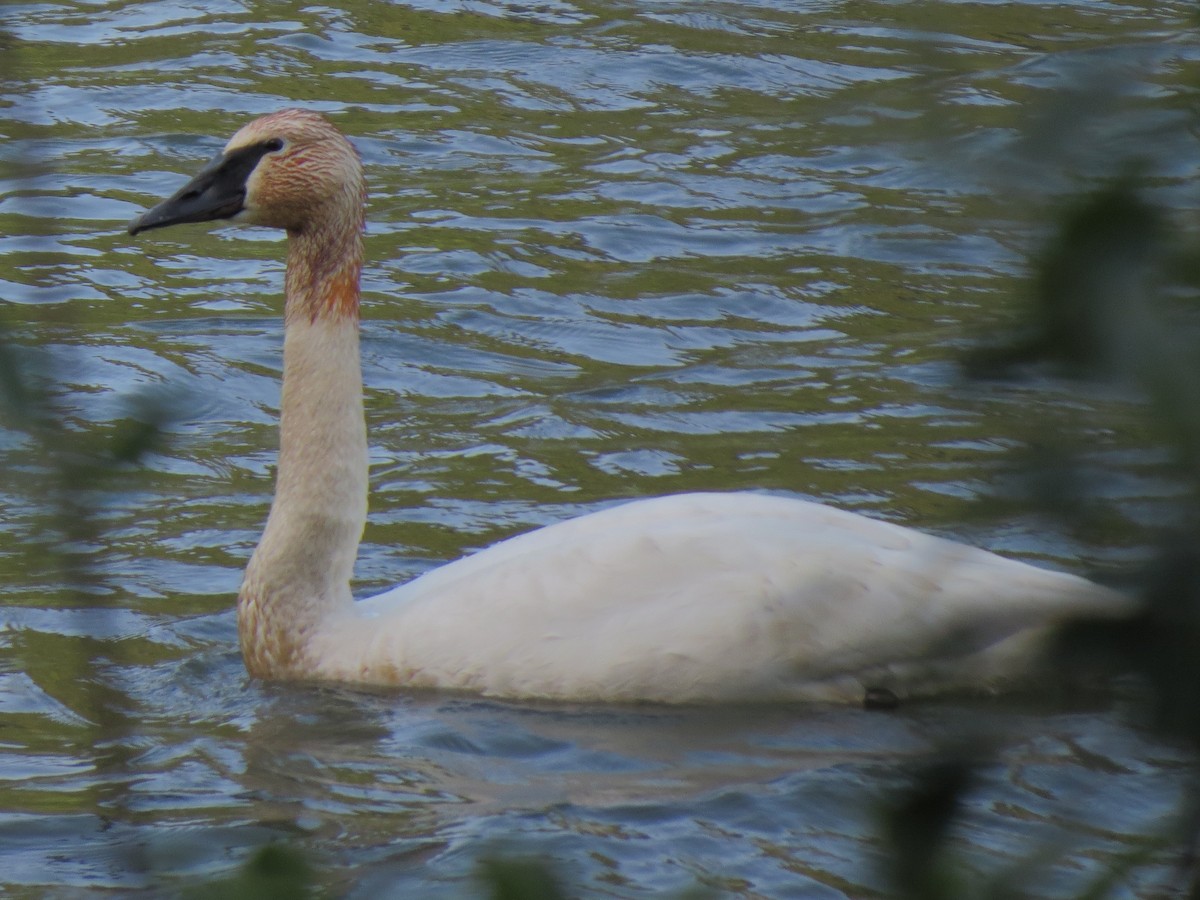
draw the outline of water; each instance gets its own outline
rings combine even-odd
[[[1113,574],[1142,557],[1175,492],[1133,403],[1050,377],[977,389],[962,384],[954,362],[969,338],[1015,322],[1028,291],[1026,266],[1055,202],[1139,156],[1155,179],[1155,199],[1187,213],[1197,170],[1188,99],[1200,56],[1188,3],[912,4],[657,2],[653,3],[360,2],[333,7],[250,3],[44,3],[5,7],[0,277],[11,340],[44,351],[71,442],[100,444],[142,397],[170,405],[167,439],[138,466],[69,485],[66,499],[99,510],[90,531],[51,488],[46,451],[17,430],[0,430],[0,569],[4,577],[0,669],[0,888],[19,896],[175,890],[234,871],[255,847],[282,840],[308,854],[330,896],[469,896],[480,860],[500,853],[551,857],[571,890],[587,896],[653,897],[701,885],[741,897],[872,897],[888,891],[877,805],[943,742],[981,722],[1006,736],[970,793],[949,845],[966,871],[984,877],[1043,854],[1031,894],[1071,897],[1176,810],[1191,763],[1110,709],[941,702],[878,715],[847,709],[572,708],[249,682],[237,654],[232,596],[269,504],[278,398],[282,245],[276,234],[232,227],[174,229],[133,241],[122,230],[128,218],[174,189],[250,117],[289,104],[325,110],[356,140],[368,167],[371,196],[363,341],[374,495],[355,588],[365,595],[507,535],[625,498],[700,488],[767,490],[812,497],[1077,572]],[[979,516],[976,500],[993,495],[1013,445],[1050,434],[1083,439],[1089,467],[1105,473],[1104,528],[1070,529],[1033,515]],[[1113,896],[1147,897],[1172,877],[1168,858],[1120,878]],[[65,533],[87,567],[72,586],[51,546]]]

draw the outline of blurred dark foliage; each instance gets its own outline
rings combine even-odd
[[[567,900],[568,894],[564,892],[553,872],[551,865],[545,861],[530,859],[497,857],[483,861],[479,871],[479,878],[487,896],[495,900]]]
[[[969,752],[950,753],[945,759],[930,764],[918,774],[912,789],[899,795],[883,812],[884,841],[892,857],[890,876],[898,895],[926,900],[960,900],[963,888],[945,857],[945,847],[949,831],[959,811],[962,798],[974,779],[974,762]]]
[[[1129,368],[1131,353],[1137,351],[1125,326],[1141,315],[1137,301],[1145,294],[1146,286],[1165,261],[1167,228],[1162,213],[1139,197],[1133,178],[1124,178],[1073,203],[1064,213],[1059,228],[1043,250],[1033,280],[1034,301],[1025,330],[1001,345],[979,347],[967,355],[965,363],[968,374],[977,377],[1013,376],[1022,363],[1056,362],[1077,377],[1108,377]]]
[[[1171,308],[1184,296],[1194,305],[1200,254],[1179,244],[1166,214],[1147,201],[1136,177],[1124,176],[1069,204],[1036,264],[1029,321],[1006,341],[978,348],[966,357],[963,367],[971,378],[1019,380],[1047,369],[1095,387],[1133,393],[1145,400],[1147,435],[1155,435],[1169,451],[1180,491],[1181,521],[1162,533],[1160,551],[1122,586],[1141,601],[1140,613],[1126,620],[1078,620],[1062,626],[1052,647],[1051,665],[1075,682],[1114,685],[1135,724],[1200,757],[1200,529],[1196,525],[1200,494],[1200,321]],[[889,874],[899,897],[924,900],[978,897],[1008,900],[1027,896],[1045,858],[1034,858],[986,884],[965,882],[947,838],[981,767],[995,762],[993,753],[981,752],[981,745],[955,751],[912,776],[910,787],[893,798],[882,815],[890,855]],[[1181,779],[1179,809],[1155,834],[1149,834],[1077,896],[1097,900],[1128,890],[1120,881],[1141,865],[1175,861],[1178,879],[1165,896],[1200,898],[1195,848],[1200,846],[1200,794],[1194,769],[1190,779]],[[1082,475],[1081,450],[1051,438],[1018,457],[1024,493],[1011,506],[1050,512],[1069,525],[1079,525],[1095,515],[1094,481]]]
[[[25,437],[27,444],[34,449],[45,474],[37,480],[45,495],[43,506],[53,514],[56,527],[50,532],[29,536],[26,547],[31,555],[57,560],[67,585],[83,586],[95,577],[89,562],[89,549],[101,545],[97,514],[103,502],[103,489],[112,477],[128,471],[161,445],[164,428],[172,418],[172,405],[165,392],[125,397],[126,415],[106,426],[80,424],[57,405],[53,373],[59,368],[50,352],[18,342],[0,321],[0,427]]]
[[[32,496],[38,509],[37,523],[4,548],[9,565],[40,574],[54,596],[46,598],[46,604],[61,603],[75,609],[106,608],[122,595],[116,590],[92,590],[103,578],[95,562],[106,550],[101,520],[105,495],[115,477],[126,476],[158,445],[171,408],[165,397],[148,395],[126,398],[126,416],[101,426],[72,416],[60,401],[64,394],[62,373],[70,370],[69,360],[49,348],[44,327],[48,320],[76,315],[75,308],[49,311],[26,308],[0,300],[0,429],[22,449],[0,467],[0,485],[20,483],[17,495]],[[106,776],[98,792],[111,816],[120,817],[131,776],[128,767],[131,755],[122,739],[133,724],[127,693],[114,683],[111,672],[119,670],[130,643],[110,641],[101,655],[96,652],[95,641],[85,637],[75,642],[77,650],[46,661],[55,671],[54,683],[38,685],[80,717],[79,752],[88,757],[97,775]],[[13,186],[47,172],[46,162],[9,154],[3,159],[3,173]],[[51,217],[30,216],[34,228],[52,232],[62,225]],[[7,31],[0,31],[0,50],[13,50],[21,43]],[[0,79],[15,65],[15,57],[0,54]],[[16,190],[8,198],[19,204],[22,191]],[[79,627],[79,634],[88,635],[88,627]]]
[[[1200,556],[1191,546],[1179,545],[1164,549],[1152,567],[1148,567],[1140,594],[1145,609],[1133,619],[1122,621],[1077,621],[1061,629],[1057,653],[1064,664],[1076,670],[1086,668],[1114,673],[1132,673],[1137,679],[1139,703],[1135,706],[1140,725],[1155,730],[1169,740],[1185,744],[1194,752],[1200,755],[1200,662],[1196,648],[1200,647]]]
[[[234,876],[209,882],[184,892],[183,896],[189,900],[304,900],[316,896],[313,872],[306,858],[297,849],[273,843],[259,848]]]

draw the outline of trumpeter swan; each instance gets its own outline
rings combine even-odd
[[[795,699],[860,700],[872,687],[906,695],[964,688],[995,689],[1025,671],[1051,623],[1081,613],[1117,614],[1127,606],[1123,597],[1075,576],[1045,570],[906,528],[811,502],[749,493],[695,493],[635,501],[517,536],[367,600],[353,602],[349,584],[367,510],[367,453],[359,353],[359,298],[365,194],[361,162],[350,142],[321,115],[289,108],[252,121],[235,134],[222,153],[172,197],[129,223],[130,234],[175,224],[223,219],[285,229],[288,234],[280,446],[276,490],[263,535],[248,565],[238,599],[239,636],[246,667],[253,676],[463,689],[499,697],[686,702]]]

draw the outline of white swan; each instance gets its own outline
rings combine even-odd
[[[288,230],[280,453],[275,497],[264,532],[247,569],[237,602],[240,641],[248,672],[263,678],[310,679],[468,690],[494,696],[578,700],[691,702],[782,699],[859,700],[873,687],[902,696],[953,689],[994,689],[1025,672],[1050,624],[1078,613],[1120,614],[1129,601],[1078,577],[1044,570],[906,528],[805,501],[746,493],[685,494],[628,503],[515,537],[368,600],[353,602],[349,585],[366,514],[367,458],[358,340],[358,311],[365,192],[361,164],[353,147],[327,120],[312,112],[288,109],[252,121],[235,134],[221,154],[176,194],[129,224],[130,234],[177,223],[227,219]]]

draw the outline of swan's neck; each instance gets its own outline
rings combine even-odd
[[[337,232],[289,235],[279,453],[275,494],[265,531],[246,571],[238,603],[239,633],[246,665],[251,674],[268,677],[304,673],[304,645],[325,616],[352,603],[349,584],[366,515],[367,457],[359,350],[358,309],[362,249],[360,228],[345,228]]]

